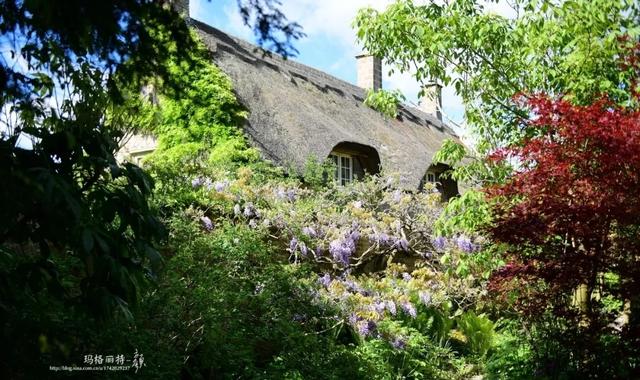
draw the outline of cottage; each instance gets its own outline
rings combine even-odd
[[[365,54],[356,56],[357,86],[310,67],[274,54],[266,54],[258,47],[191,18],[190,23],[211,52],[214,63],[231,78],[238,100],[250,111],[244,128],[252,144],[259,149],[263,157],[301,172],[310,156],[322,159],[331,158],[336,165],[336,180],[343,185],[363,176],[365,172],[375,174],[382,170],[400,174],[403,187],[418,189],[426,182],[436,183],[446,199],[459,193],[455,181],[439,177],[447,166],[433,163],[432,158],[445,139],[459,140],[453,130],[442,122],[439,111],[440,91],[435,87],[436,95],[421,102],[420,109],[401,105],[396,119],[387,118],[363,104],[368,89],[380,89],[382,84],[381,60]],[[154,139],[134,137],[124,146],[121,155],[135,159],[154,148]]]

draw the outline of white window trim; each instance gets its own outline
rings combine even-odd
[[[336,165],[336,171],[334,177],[335,181],[340,185],[349,183],[353,182],[353,156],[346,154],[342,153],[332,152],[329,157],[335,156],[337,164]],[[347,167],[342,166],[342,158],[347,158],[349,163],[349,174],[348,178],[342,178],[342,169]]]
[[[144,150],[140,150],[131,152],[129,154],[130,159],[128,160],[132,163],[133,163],[138,166],[142,166],[143,160],[148,154],[152,153],[155,149],[148,149]]]

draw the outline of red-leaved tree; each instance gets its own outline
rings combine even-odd
[[[526,103],[534,116],[527,124],[538,130],[537,137],[500,151],[493,156],[497,159],[508,159],[519,168],[509,182],[487,189],[490,198],[496,200],[494,208],[495,222],[489,232],[497,242],[509,243],[514,260],[495,274],[492,283],[494,290],[506,290],[512,285],[532,285],[527,291],[531,299],[521,298],[523,310],[532,313],[543,311],[544,304],[559,312],[569,312],[571,296],[578,286],[584,283],[589,291],[583,311],[590,318],[599,318],[591,301],[603,298],[606,293],[629,302],[638,291],[640,268],[640,111],[613,105],[604,98],[589,106],[575,106],[564,100],[555,100],[539,95],[527,99]],[[604,289],[603,276],[609,274],[616,275],[609,289]]]
[[[529,109],[530,118],[523,122],[532,132],[532,137],[497,152],[490,158],[515,165],[516,171],[509,181],[485,189],[493,205],[494,222],[488,230],[497,243],[506,243],[511,262],[492,275],[490,287],[497,295],[509,300],[520,311],[531,317],[551,312],[557,315],[578,317],[588,325],[613,327],[611,319],[620,319],[619,313],[605,313],[604,302],[624,304],[631,320],[625,326],[638,329],[640,321],[640,107],[639,85],[636,81],[626,88],[630,99],[623,104],[616,104],[605,95],[590,105],[575,105],[563,98],[555,99],[542,94],[518,97],[521,104]],[[623,70],[631,69],[640,74],[640,43],[620,62]],[[582,289],[581,299],[576,300],[576,289]]]
[[[491,203],[494,219],[487,231],[495,242],[505,244],[508,264],[493,273],[488,286],[492,294],[512,307],[530,322],[563,321],[576,332],[574,343],[580,339],[584,349],[578,357],[576,346],[569,348],[580,366],[591,360],[600,366],[592,348],[611,338],[620,343],[611,357],[626,357],[624,365],[639,371],[640,323],[640,116],[638,84],[633,82],[627,89],[630,99],[621,105],[604,96],[588,105],[576,105],[563,98],[553,98],[543,94],[519,97],[518,101],[529,110],[530,117],[522,123],[531,131],[530,138],[496,152],[490,159],[514,166],[515,171],[507,182],[484,188]],[[640,48],[636,48],[621,64],[625,70],[631,66],[638,73]]]

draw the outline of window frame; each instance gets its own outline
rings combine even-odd
[[[333,160],[334,164],[336,164],[336,169],[334,173],[334,181],[343,186],[353,182],[354,178],[353,171],[353,161],[354,157],[348,154],[335,152],[331,152],[328,157]],[[343,177],[343,169],[348,169],[348,178]],[[347,159],[349,166],[343,166],[342,158]]]
[[[145,149],[147,150],[142,150],[134,151],[129,153],[129,162],[130,162],[140,167],[142,167],[144,158],[151,153],[156,149]]]

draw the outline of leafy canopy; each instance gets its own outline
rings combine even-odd
[[[1,290],[21,300],[20,292],[52,291],[68,302],[86,306],[97,315],[110,315],[115,308],[127,312],[127,308],[138,299],[142,285],[150,280],[149,261],[159,265],[160,258],[154,247],[163,236],[161,226],[148,204],[153,185],[148,175],[135,165],[118,163],[114,155],[125,132],[149,129],[155,121],[155,113],[140,91],[149,82],[161,83],[164,92],[178,96],[183,90],[180,76],[174,76],[174,66],[190,67],[202,58],[184,20],[171,8],[174,2],[131,0],[112,2],[74,0],[62,2],[24,1],[5,1],[1,3],[0,41],[3,51],[0,67],[0,102],[2,135],[0,139],[1,211],[0,244],[4,260],[1,269],[4,279]],[[260,36],[274,43],[285,40],[279,49],[286,54],[291,41],[301,36],[299,25],[288,23],[272,2],[252,1],[239,3],[243,12],[253,10],[253,17],[246,21],[260,24]],[[67,274],[60,272],[59,263],[67,256],[75,258],[73,269],[75,285],[63,288]],[[221,109],[220,114],[227,112],[233,118],[234,111]]]
[[[542,92],[554,96],[563,96],[578,104],[588,103],[600,94],[607,93],[614,102],[621,104],[630,101],[627,90],[634,72],[619,69],[616,63],[630,43],[624,36],[635,38],[640,34],[637,3],[629,0],[519,0],[511,2],[513,17],[507,18],[485,10],[484,2],[472,0],[435,2],[419,5],[410,0],[398,0],[382,12],[369,8],[361,9],[355,21],[359,38],[369,52],[384,58],[402,72],[413,70],[415,78],[422,84],[435,80],[447,85],[451,84],[464,103],[466,120],[477,141],[477,148],[481,152],[518,141],[534,131],[520,123],[520,117],[526,116],[526,111],[512,98],[517,94]]]

